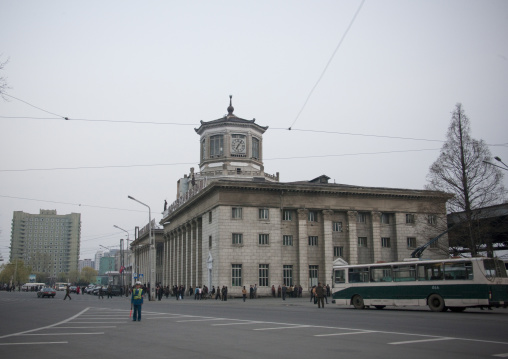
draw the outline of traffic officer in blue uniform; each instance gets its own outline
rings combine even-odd
[[[133,314],[133,321],[141,321],[141,312],[143,301],[143,290],[141,287],[141,282],[137,281],[135,287],[132,292],[131,301],[131,309],[134,309]]]

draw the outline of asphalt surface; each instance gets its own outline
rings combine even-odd
[[[425,308],[396,308],[355,310],[351,307],[330,305],[320,310],[306,298],[282,300],[278,298],[261,298],[244,302],[240,299],[198,301],[187,297],[180,302],[172,298],[149,302],[145,300],[141,322],[133,322],[130,317],[130,298],[120,297],[99,299],[91,295],[72,295],[72,300],[63,301],[64,293],[59,291],[56,298],[37,298],[35,293],[17,293],[0,292],[0,354],[6,358],[22,358],[26,357],[51,358],[70,357],[75,358],[140,356],[154,358],[165,358],[177,355],[189,358],[301,358],[330,357],[353,358],[451,358],[508,357],[508,309],[481,310],[469,309],[462,313],[434,313]]]

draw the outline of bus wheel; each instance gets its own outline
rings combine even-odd
[[[383,305],[375,305],[375,308],[380,310],[385,308],[387,306]]]
[[[429,296],[428,301],[428,305],[431,310],[432,311],[437,312],[441,312],[446,310],[445,304],[443,299],[440,295],[436,294],[433,294]]]
[[[364,309],[365,305],[364,304],[363,298],[359,295],[355,295],[352,299],[352,303],[356,310],[357,309]]]
[[[466,307],[449,307],[449,309],[453,312],[461,312],[465,311]]]

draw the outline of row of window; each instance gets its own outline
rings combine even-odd
[[[66,222],[66,219],[60,218],[43,218],[31,217],[27,219],[30,222]]]
[[[354,283],[383,282],[420,281],[443,280],[470,280],[474,279],[472,264],[471,262],[463,262],[455,263],[451,262],[449,263],[435,263],[417,264],[393,265],[389,266],[361,267],[349,268],[348,273],[348,283]],[[335,283],[345,283],[345,269],[341,269],[334,271]]]
[[[215,135],[209,137],[209,158],[215,158],[224,156],[224,135]],[[246,139],[244,135],[235,134],[237,135],[232,135],[232,141],[231,156],[238,157],[245,157],[246,149]],[[260,142],[258,138],[252,137],[252,158],[256,159],[260,159]],[[206,150],[207,148],[206,144],[206,140],[202,140],[202,159],[205,159],[207,156]]]
[[[270,271],[269,273],[270,265],[268,264],[259,264],[258,271],[258,283],[259,287],[270,287]],[[243,268],[242,264],[231,264],[231,271],[232,287],[239,287],[243,286]],[[293,265],[283,265],[283,281],[284,285],[289,286],[294,286]],[[309,277],[312,283],[313,282],[317,281],[318,275],[318,269],[319,269],[317,265],[309,265]]]
[[[232,212],[231,219],[243,219],[243,207],[232,207]],[[263,220],[269,220],[269,209],[265,208],[260,208],[258,211],[258,219]],[[308,216],[307,220],[310,222],[318,222],[318,211],[308,211]],[[283,221],[293,221],[293,210],[283,210]],[[357,213],[357,223],[366,223],[368,213],[362,212]],[[415,214],[406,214],[405,219],[405,224],[415,224]],[[381,224],[390,224],[390,214],[386,213],[381,213]],[[342,222],[333,222],[333,231],[342,232]],[[437,223],[437,219],[436,215],[427,215],[427,222],[434,225]],[[211,224],[212,218],[211,211],[209,214],[209,221]]]
[[[243,245],[243,233],[232,233],[232,245]],[[270,245],[269,234],[258,234],[258,245]],[[407,249],[415,249],[417,245],[416,237],[407,237],[406,239]],[[293,246],[293,235],[283,235],[282,240],[283,246]],[[386,248],[391,248],[391,239],[388,237],[381,237],[381,247]],[[318,236],[308,236],[308,246],[318,246]],[[358,237],[358,247],[368,247],[368,237]],[[342,254],[336,254],[339,253],[339,248],[341,253],[343,247],[338,247],[334,247],[334,256],[342,256]],[[430,246],[430,248],[438,248],[438,241],[434,241]],[[211,236],[210,241],[209,246],[211,246]]]

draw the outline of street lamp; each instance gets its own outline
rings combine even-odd
[[[484,160],[482,162],[495,167],[499,168],[503,170],[508,171],[508,167],[498,156],[494,157],[497,161],[501,162],[504,166],[500,166],[490,162]]]
[[[121,263],[120,262],[121,267],[121,277],[122,285],[125,285],[124,276],[123,272],[125,271],[124,260],[123,245],[123,237],[120,241]],[[127,237],[128,263],[129,261],[128,266],[130,266],[129,245],[130,236],[128,231],[116,225],[112,226],[123,231],[127,233],[128,239]],[[123,267],[124,267],[123,270],[122,267]]]
[[[129,195],[128,198],[135,201],[148,208],[149,212],[149,240],[150,244],[149,255],[149,263],[150,271],[149,276],[150,296],[150,300],[155,300],[155,287],[154,283],[155,267],[154,253],[155,247],[152,234],[151,221],[151,211],[150,207],[146,204],[136,199]]]
[[[502,161],[500,157],[496,156],[495,158],[494,156],[495,160],[496,160],[504,165],[505,168],[502,169],[508,170],[508,165],[507,165]],[[500,168],[502,168],[501,166]]]

